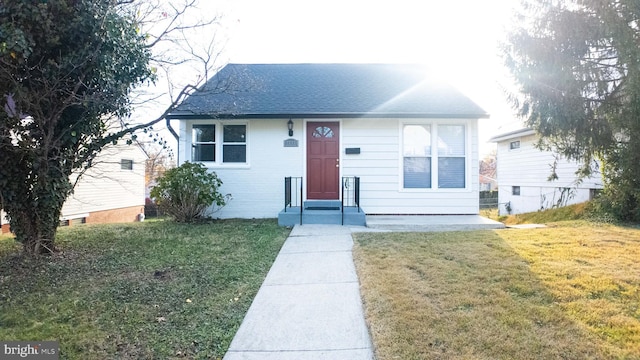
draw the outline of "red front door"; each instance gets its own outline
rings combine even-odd
[[[339,122],[307,122],[307,199],[318,199],[335,200],[339,199]]]

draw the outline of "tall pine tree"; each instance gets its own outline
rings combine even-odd
[[[526,125],[536,130],[541,136],[541,147],[556,150],[567,158],[583,163],[581,175],[590,175],[594,159],[600,161],[605,185],[604,202],[616,217],[626,221],[640,221],[640,115],[640,0],[529,0],[524,2],[517,22],[519,26],[512,31],[504,45],[504,59],[517,85],[517,92],[512,97],[514,106],[526,121]]]

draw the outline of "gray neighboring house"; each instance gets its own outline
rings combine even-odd
[[[479,214],[478,139],[478,119],[489,117],[485,111],[453,87],[437,80],[418,65],[396,64],[228,64],[166,117],[168,122],[178,119],[178,164],[188,161],[202,163],[217,173],[224,183],[221,191],[234,197],[227,206],[212,216],[223,218],[269,218],[279,216],[280,224],[337,222],[331,212],[360,215],[341,219],[345,223],[363,224],[365,211],[369,214]]]

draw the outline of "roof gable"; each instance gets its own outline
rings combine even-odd
[[[212,117],[221,118],[328,117],[377,117],[457,117],[472,118],[489,117],[484,110],[451,86],[427,77],[423,67],[415,65],[367,64],[229,64],[213,76],[197,91],[189,97],[169,115],[169,119]]]

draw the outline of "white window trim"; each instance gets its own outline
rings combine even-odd
[[[135,161],[133,159],[125,158],[121,158],[120,161],[120,170],[129,172],[134,170]],[[127,162],[127,164],[130,164],[130,168],[124,168],[125,162]]]
[[[511,196],[521,196],[522,192],[522,187],[518,185],[514,185],[512,186],[511,187]],[[517,188],[518,190],[518,194],[515,194],[515,189]]]
[[[232,120],[228,121],[222,120],[194,120],[187,123],[185,137],[186,138],[185,161],[193,162],[191,149],[193,144],[192,131],[194,125],[215,125],[215,147],[216,161],[197,161],[209,168],[226,168],[245,169],[250,168],[250,128],[249,121],[244,121]],[[223,125],[242,125],[246,126],[246,138],[245,142],[246,150],[246,163],[223,163],[223,145],[225,145],[223,137]]]
[[[472,158],[471,145],[472,141],[471,132],[472,125],[469,121],[459,120],[434,119],[432,120],[399,121],[399,163],[398,172],[399,184],[398,182],[399,192],[412,193],[445,193],[468,192],[472,190],[471,177],[471,156]],[[404,188],[404,125],[429,125],[431,128],[431,146],[432,150],[431,157],[431,173],[432,179],[431,184],[431,188]],[[438,125],[459,125],[464,127],[465,135],[465,188],[438,188],[438,165],[439,155],[437,149],[437,139]]]
[[[513,152],[517,151],[521,151],[520,150],[522,146],[522,142],[521,138],[516,138],[518,139],[511,139],[508,141],[507,148],[509,152],[513,151]],[[515,142],[517,142],[519,143],[517,148],[511,148],[511,144]]]

